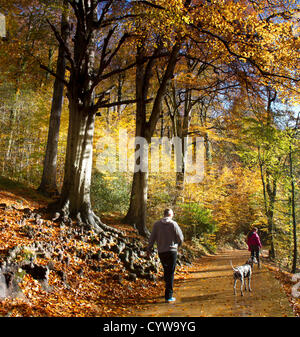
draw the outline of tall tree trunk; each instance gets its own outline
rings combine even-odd
[[[78,104],[76,100],[70,99],[69,110],[69,123],[67,143],[64,178],[62,190],[59,203],[54,204],[55,209],[59,211],[60,215],[63,219],[76,218],[80,225],[90,228],[99,233],[105,230],[109,230],[113,232],[119,232],[102,223],[100,219],[93,211],[91,206],[90,193],[92,167],[93,145],[95,114],[82,109]]]
[[[61,203],[64,216],[86,217],[90,211],[90,189],[91,179],[92,157],[93,144],[94,124],[95,114],[88,114],[81,110],[76,103],[71,100],[70,105],[69,124],[66,155],[64,181],[61,196]]]
[[[48,66],[51,70],[52,67],[52,64],[53,58],[55,51],[55,49],[52,45],[49,49],[48,54]],[[46,71],[45,80],[47,82],[48,82],[50,77],[50,74],[47,72]],[[63,20],[63,13],[62,15],[62,22]],[[43,80],[42,82],[41,86],[43,84]]]
[[[270,258],[275,259],[274,231],[274,207],[276,198],[277,190],[277,183],[276,179],[271,180],[271,175],[268,169],[264,174],[264,165],[263,160],[261,156],[260,146],[258,149],[258,155],[261,178],[263,189],[264,204],[265,214],[267,218],[268,226],[268,239],[270,244],[269,255]]]
[[[44,194],[51,196],[58,194],[56,179],[58,146],[61,114],[63,102],[63,98],[64,84],[57,78],[55,78],[53,93],[52,104],[50,116],[47,145],[44,161],[42,178],[38,190]],[[67,2],[64,0],[64,7],[61,20],[61,35],[65,42],[67,41],[69,34],[68,13],[67,15],[68,7]],[[56,74],[64,79],[66,66],[65,53],[64,49],[60,44],[58,54]]]
[[[86,24],[91,26],[91,33],[87,43],[80,24],[77,25],[76,33],[74,39],[74,60],[76,65],[78,65],[78,71],[71,73],[70,80],[67,89],[67,94],[69,101],[69,122],[65,163],[65,168],[63,184],[60,199],[50,207],[57,212],[56,218],[60,216],[67,221],[70,218],[76,218],[80,225],[90,228],[99,233],[105,230],[109,230],[113,232],[119,232],[102,223],[98,216],[94,213],[91,206],[90,193],[92,166],[93,143],[95,116],[97,111],[94,107],[94,102],[95,96],[92,87],[92,80],[94,68],[96,44],[95,37],[95,32],[92,26],[97,14],[97,7],[95,1],[88,1],[85,16]],[[83,60],[81,52],[85,50],[85,57]]]
[[[274,209],[277,191],[277,181],[273,177],[273,181],[271,183],[271,176],[270,171],[269,173],[267,169],[266,174],[266,190],[268,195],[269,203],[267,212],[268,230],[270,246],[269,255],[270,258],[275,259],[275,254],[274,235],[275,230],[274,225]]]
[[[117,94],[117,101],[120,102],[122,101],[122,91],[125,79],[125,75],[124,73],[120,73],[118,77],[118,81]],[[119,118],[121,114],[121,105],[118,105],[117,108],[117,112]]]
[[[270,245],[269,257],[275,260],[276,256],[274,241],[274,234],[275,230],[274,225],[274,209],[277,192],[277,178],[272,176],[272,174],[267,167],[266,172],[266,191],[269,199],[267,212],[266,212],[268,224],[268,233]],[[272,92],[272,88],[266,87],[267,95],[268,99],[266,113],[267,111],[267,119],[266,123],[268,128],[274,124],[274,114],[272,110],[272,104],[275,102],[277,95],[276,91]]]
[[[208,175],[210,174],[212,162],[211,145],[209,137],[207,132],[205,132],[204,135],[204,139],[205,155],[206,173]]]
[[[259,163],[261,178],[263,188],[264,206],[266,216],[268,212],[268,204],[266,188],[266,184],[264,174],[264,164],[262,160],[260,151],[260,147],[258,147],[258,155]]]
[[[177,128],[177,135],[180,139],[181,145],[181,151],[178,152],[181,158],[177,158],[176,161],[177,166],[176,171],[176,184],[177,194],[176,199],[181,194],[184,189],[185,176],[186,170],[187,146],[187,139],[189,131],[191,115],[192,108],[191,99],[191,95],[192,91],[186,88],[185,93],[184,110],[184,114],[182,118],[177,112],[177,121],[178,119]]]
[[[290,167],[291,187],[291,207],[293,235],[293,257],[292,268],[291,273],[296,273],[298,255],[297,246],[297,225],[296,220],[295,199],[295,186],[293,168],[293,166],[292,149],[290,144],[289,151],[289,163]]]
[[[174,203],[175,205],[177,200],[180,195],[181,195],[184,188],[185,177],[186,169],[187,145],[187,131],[184,127],[183,124],[185,124],[186,116],[183,117],[183,121],[181,124],[181,117],[176,117],[179,118],[179,123],[177,123],[177,138],[180,143],[181,144],[177,144],[178,147],[176,153],[176,194],[174,199]]]
[[[147,204],[148,182],[148,173],[139,171],[134,173],[133,178],[131,194],[130,199],[130,204],[128,212],[124,220],[125,224],[127,222],[134,226],[138,230],[140,234],[144,236],[148,236],[149,232],[146,227],[147,211]]]
[[[172,50],[162,79],[156,94],[149,120],[146,120],[146,112],[147,96],[154,63],[154,58],[149,61],[145,67],[144,66],[142,61],[144,57],[143,52],[143,47],[138,47],[137,52],[136,83],[136,98],[137,102],[136,107],[137,111],[136,116],[136,137],[142,137],[149,145],[161,113],[161,106],[166,90],[169,81],[173,75],[180,47],[180,43],[176,43]],[[123,221],[130,224],[135,225],[141,235],[148,236],[149,232],[146,226],[147,194],[148,188],[148,172],[142,172],[137,166],[141,167],[140,163],[135,162],[135,167],[129,207],[128,211]],[[140,148],[140,153],[146,155]],[[148,160],[145,156],[143,159]]]
[[[128,33],[120,37],[117,28],[123,16],[111,18],[115,1],[82,0],[68,2],[74,11],[75,28],[72,37],[72,46],[67,45],[62,36],[50,22],[49,23],[58,41],[65,52],[65,58],[69,61],[70,79],[63,79],[58,74],[54,74],[50,69],[43,65],[41,66],[66,85],[69,102],[69,123],[65,163],[65,172],[60,199],[49,207],[55,214],[56,219],[62,217],[64,221],[70,221],[70,217],[77,218],[80,224],[99,232],[105,230],[119,233],[119,231],[103,224],[93,211],[91,206],[90,193],[92,165],[93,142],[95,117],[99,108],[106,108],[116,105],[132,103],[136,101],[130,100],[114,103],[108,103],[105,97],[109,91],[107,89],[95,96],[95,89],[105,80],[134,66],[111,70],[111,63],[128,37]],[[101,44],[102,50],[98,65],[95,65],[95,54],[97,49]],[[111,47],[113,36],[120,40],[115,47]],[[110,19],[106,20],[107,15]]]
[[[5,155],[5,163],[9,161],[11,158],[11,154],[13,145],[13,141],[15,130],[15,126],[17,118],[17,106],[20,94],[20,91],[17,87],[14,100],[15,102],[11,109],[10,114],[10,124],[9,126],[10,132],[8,137],[6,150]]]
[[[136,157],[134,165],[134,171],[132,185],[129,208],[126,216],[124,219],[124,223],[129,223],[136,227],[141,235],[148,236],[149,233],[146,226],[146,209],[148,185],[148,172],[143,172],[136,166],[141,164],[141,160],[148,158],[148,153],[143,152],[143,148],[140,146],[140,153],[139,164]],[[146,106],[147,94],[151,73],[146,73],[147,69],[144,71],[144,66],[141,60],[143,56],[141,48],[138,48],[137,53],[136,80],[136,97],[137,101],[136,106],[136,125],[135,138],[140,137],[146,140],[147,139],[146,134],[147,130],[146,123]],[[135,143],[135,151],[137,151],[139,146]],[[148,70],[152,65],[148,64]]]

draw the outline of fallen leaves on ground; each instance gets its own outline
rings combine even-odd
[[[296,287],[296,282],[293,281],[293,274],[286,271],[278,268],[272,265],[267,265],[268,269],[273,273],[275,277],[280,283],[284,290],[293,309],[295,316],[300,317],[300,299],[298,296],[298,298],[292,295],[292,289],[295,285]]]
[[[116,316],[129,316],[136,310],[140,310],[145,303],[155,303],[157,299],[163,296],[164,287],[161,270],[159,271],[157,281],[152,281],[141,279],[130,281],[126,278],[126,272],[115,253],[108,259],[97,261],[79,259],[74,252],[79,249],[83,251],[97,251],[97,246],[90,241],[84,242],[80,238],[70,239],[62,237],[64,233],[58,223],[43,219],[39,227],[39,233],[42,234],[41,239],[50,242],[55,249],[60,250],[63,242],[66,247],[64,254],[68,259],[67,265],[61,261],[47,257],[37,257],[37,264],[46,266],[51,260],[53,267],[49,274],[48,283],[49,289],[44,289],[39,281],[35,280],[27,273],[19,284],[22,291],[21,297],[14,299],[10,298],[0,301],[0,316],[89,316],[111,317]],[[0,259],[4,259],[10,249],[16,246],[27,246],[33,243],[35,239],[26,236],[22,230],[26,225],[30,226],[31,220],[26,218],[26,224],[22,223],[23,209],[28,208],[32,210],[45,207],[47,201],[39,201],[24,197],[24,190],[21,195],[16,192],[0,191],[0,204],[6,205],[5,209],[0,209]],[[188,269],[193,268],[181,266],[176,270],[176,279],[185,279],[188,275]],[[137,236],[131,227],[118,224],[112,219],[107,220],[114,222],[113,226],[123,230],[129,235]],[[57,270],[62,271],[67,278],[63,281],[57,274]],[[120,281],[119,275],[123,276]]]

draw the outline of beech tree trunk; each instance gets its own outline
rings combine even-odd
[[[84,112],[78,106],[72,99],[69,106],[70,111],[69,118],[69,124],[66,155],[64,180],[61,194],[60,207],[61,208],[63,217],[74,217],[78,219],[80,223],[84,223],[93,228],[98,229],[95,216],[91,209],[90,194],[91,175],[92,165],[93,143],[94,127],[95,115]]]
[[[266,191],[269,199],[267,212],[266,213],[268,224],[268,233],[270,245],[269,256],[271,259],[275,259],[276,255],[274,239],[275,228],[274,217],[274,210],[277,192],[277,178],[272,176],[272,174],[268,168],[266,170]],[[267,95],[268,99],[267,104],[267,126],[270,126],[274,124],[274,114],[272,110],[272,104],[275,102],[277,95],[276,91],[272,92],[272,90],[268,87],[266,87]]]
[[[208,174],[209,176],[212,163],[211,146],[208,134],[206,131],[204,134],[204,138],[205,154],[206,172],[207,176]]]
[[[137,102],[136,107],[136,137],[143,137],[149,145],[152,137],[161,114],[161,106],[166,90],[169,81],[173,75],[180,47],[180,43],[176,43],[172,50],[163,76],[159,87],[156,93],[149,120],[147,122],[146,113],[147,96],[150,84],[155,58],[159,52],[159,49],[154,52],[154,58],[150,59],[145,66],[143,61],[144,55],[143,47],[138,47],[137,52],[136,81],[136,98]],[[141,167],[140,163],[135,162],[135,167],[132,186],[129,209],[123,221],[130,224],[134,225],[142,236],[148,236],[149,232],[146,226],[146,221],[148,182],[148,171],[144,172],[137,167],[137,166]],[[147,159],[145,154],[140,148],[140,153],[146,161]]]
[[[77,22],[76,31],[73,39],[74,43],[73,55],[71,58],[71,52],[67,45],[64,44],[62,38],[55,32],[58,37],[60,44],[67,52],[67,56],[73,67],[67,87],[67,96],[69,100],[69,122],[65,163],[64,179],[60,198],[57,202],[50,206],[53,212],[56,212],[55,217],[67,221],[71,218],[77,219],[80,225],[85,226],[93,230],[98,233],[104,230],[108,230],[112,232],[120,232],[103,224],[99,218],[93,211],[91,206],[90,193],[92,166],[93,144],[95,117],[96,113],[102,102],[101,97],[95,104],[95,89],[98,78],[94,79],[95,69],[95,62],[96,42],[95,38],[97,19],[97,0],[90,0],[84,3],[82,0],[77,3],[70,3],[76,11],[80,11],[80,20],[84,22],[89,34],[85,33],[83,25]],[[105,6],[102,13],[106,13],[107,9]],[[108,56],[104,51],[103,56]],[[99,76],[103,75],[99,70]]]
[[[55,209],[63,219],[76,218],[79,224],[91,229],[98,233],[104,230],[108,230],[112,232],[119,232],[104,224],[96,214],[92,211],[90,196],[91,177],[92,171],[93,145],[95,114],[82,110],[75,101],[71,99],[69,106],[69,123],[66,154],[64,180],[61,195],[58,204],[55,204]]]
[[[147,212],[148,178],[148,173],[139,171],[134,173],[130,200],[130,204],[128,212],[126,217],[124,221],[128,222],[138,229],[139,233],[144,236],[148,236],[149,232],[146,226]]]
[[[184,112],[183,118],[179,114],[175,115],[177,118],[176,123],[177,121],[177,126],[176,130],[177,132],[176,136],[180,137],[181,143],[181,157],[179,162],[177,157],[176,162],[177,166],[176,171],[176,184],[177,194],[175,198],[175,203],[177,199],[181,194],[184,188],[186,169],[187,145],[187,139],[189,131],[191,118],[191,112],[192,108],[191,99],[191,91],[187,88],[185,89]]]
[[[146,225],[146,210],[148,186],[148,172],[143,172],[136,167],[141,164],[141,160],[145,160],[148,154],[144,153],[142,147],[140,147],[140,158],[136,158],[140,162],[135,161],[129,209],[124,220],[125,223],[129,223],[138,229],[139,233],[144,236],[148,236],[149,234]],[[137,55],[136,78],[136,97],[137,101],[136,106],[136,126],[135,137],[141,137],[147,140],[146,111],[146,104],[148,87],[151,75],[150,73],[146,74],[147,69],[144,69],[144,65],[141,60],[143,56],[142,52],[142,48],[138,48]],[[149,61],[148,66],[148,70],[150,67],[153,61]],[[135,145],[135,151],[137,151],[137,145]]]
[[[274,209],[277,191],[277,182],[275,178],[271,183],[271,174],[270,174],[267,169],[266,176],[266,188],[268,196],[269,202],[268,209],[266,215],[267,215],[268,227],[269,239],[270,243],[269,256],[271,259],[275,259],[275,255],[274,234],[275,228],[274,223]]]
[[[296,274],[298,256],[297,243],[297,230],[296,215],[295,194],[295,185],[293,168],[293,164],[292,149],[290,144],[289,151],[289,164],[290,168],[291,188],[291,204],[292,222],[293,242],[293,253],[292,268],[291,272]]]
[[[85,60],[81,63],[77,73],[72,73],[67,91],[67,95],[69,100],[69,122],[65,163],[64,179],[58,207],[60,213],[63,218],[77,218],[80,224],[84,224],[96,230],[100,231],[98,225],[102,223],[97,218],[91,209],[90,194],[94,129],[95,113],[91,110],[95,99],[92,93],[88,95],[87,93],[91,87],[91,82],[90,77],[94,69],[95,47],[94,33],[92,33],[88,43],[86,41],[80,26],[77,26],[74,42],[74,59],[79,65],[80,52],[85,50]],[[94,15],[89,7],[88,11],[85,15],[86,20],[92,20]],[[88,4],[92,7],[92,2]],[[79,80],[80,77],[85,80]]]
[[[51,110],[49,123],[48,138],[44,161],[42,178],[38,190],[44,194],[49,196],[58,195],[58,190],[56,180],[58,146],[61,114],[63,103],[63,98],[64,84],[57,78],[55,78]],[[64,79],[65,75],[66,62],[65,57],[65,52],[63,47],[59,45],[56,73],[59,76]],[[64,3],[64,7],[61,22],[61,30],[62,38],[67,41],[69,34],[68,16],[67,14],[68,6],[65,0]]]

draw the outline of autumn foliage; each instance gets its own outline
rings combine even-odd
[[[0,0],[0,12],[6,14],[7,36],[0,40],[0,175],[27,186],[23,192],[2,188],[0,193],[0,247],[2,260],[14,246],[31,246],[37,236],[52,247],[54,258],[37,256],[36,261],[41,265],[53,264],[49,274],[49,292],[27,273],[20,283],[24,298],[1,301],[0,315],[43,316],[99,316],[128,315],[128,307],[142,303],[146,291],[147,300],[159,293],[162,280],[151,282],[140,278],[135,282],[129,279],[118,259],[118,254],[107,249],[105,260],[85,259],[85,255],[97,255],[99,248],[93,241],[94,230],[101,231],[102,220],[114,229],[121,229],[130,238],[137,237],[136,228],[145,236],[166,207],[173,207],[178,222],[188,239],[187,248],[214,252],[220,247],[245,248],[244,238],[251,227],[258,226],[263,243],[273,260],[294,273],[299,269],[299,234],[300,200],[299,121],[299,5],[297,1],[200,0],[96,1]],[[56,195],[51,200],[36,194],[32,200],[28,188],[38,189],[46,165],[44,159],[48,141],[49,121],[54,99],[54,80],[65,85],[60,99],[63,103],[57,133],[56,156],[50,164],[55,174]],[[158,169],[143,174],[134,171],[135,136],[145,138],[149,147],[149,164],[154,157],[151,150],[156,144],[159,150]],[[35,210],[54,202],[61,221],[65,218],[74,225],[72,230],[61,226],[45,211],[38,225],[35,219],[24,219],[24,209]],[[188,182],[193,173],[188,171],[183,158],[196,158],[196,143],[200,138],[202,146],[201,155],[202,180],[195,182]],[[168,155],[163,145],[165,140],[169,145],[176,137],[180,138],[183,151],[179,161],[175,156],[174,144],[170,146]],[[57,60],[65,63],[63,74],[57,73]],[[125,130],[128,138],[120,143],[120,134]],[[184,139],[190,139],[190,147],[184,151]],[[167,164],[171,167],[168,173],[161,169]],[[146,238],[138,237],[145,245]],[[125,153],[131,160],[124,161]]]

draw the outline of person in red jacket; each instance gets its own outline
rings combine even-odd
[[[260,255],[259,257],[260,250],[262,246],[258,233],[257,232],[258,230],[255,226],[249,233],[247,236],[247,240],[246,240],[248,247],[248,249],[251,253],[251,257],[255,258],[254,257],[255,254],[257,261],[259,269],[260,267]]]

